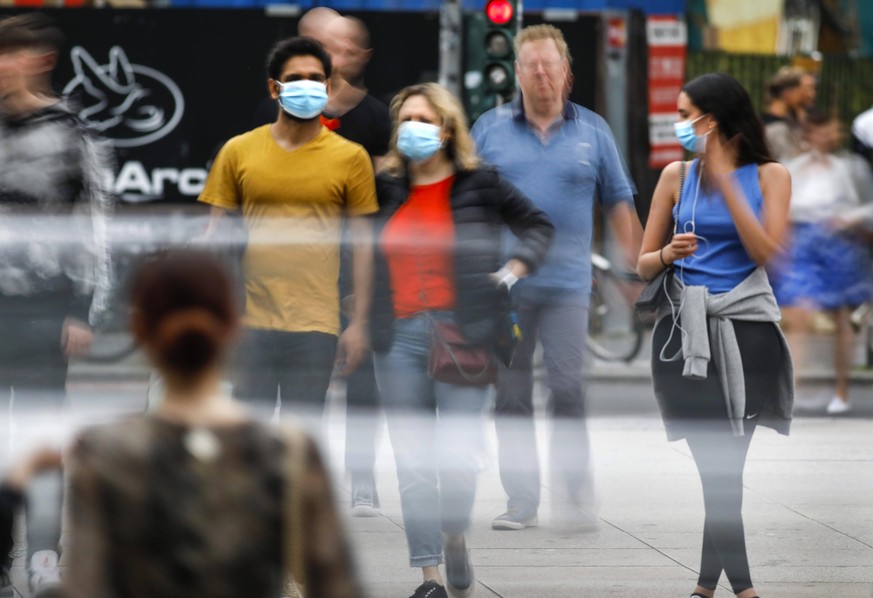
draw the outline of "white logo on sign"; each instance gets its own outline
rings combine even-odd
[[[83,47],[77,46],[71,50],[71,55],[75,76],[63,89],[65,96],[74,93],[79,95],[82,106],[78,114],[81,119],[102,133],[118,147],[136,147],[149,144],[168,135],[180,122],[184,112],[184,98],[178,85],[171,79],[155,69],[131,63],[122,47],[114,46],[109,50],[109,64],[99,64]]]

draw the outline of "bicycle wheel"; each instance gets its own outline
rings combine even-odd
[[[589,327],[586,345],[589,351],[597,358],[608,361],[630,361],[639,353],[643,339],[643,328],[635,314],[633,305],[627,298],[627,282],[620,280],[617,275],[608,269],[600,268],[595,265],[592,270],[592,287],[589,311]]]

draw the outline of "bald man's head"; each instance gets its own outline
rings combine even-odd
[[[342,17],[337,11],[326,7],[315,7],[304,14],[298,23],[298,35],[311,37],[325,44],[326,30],[331,22]]]
[[[358,19],[350,17],[339,17],[328,22],[324,31],[324,43],[331,56],[336,74],[355,86],[362,86],[364,70],[371,56],[369,32],[363,22]]]

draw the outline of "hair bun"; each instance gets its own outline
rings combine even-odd
[[[194,308],[175,311],[161,321],[153,335],[153,343],[156,359],[162,366],[181,374],[190,374],[198,372],[215,360],[222,347],[225,331],[220,321],[211,313],[205,309]]]
[[[131,329],[137,341],[142,344],[157,367],[164,373],[193,380],[200,374],[217,365],[226,350],[230,345],[239,320],[233,281],[224,264],[215,256],[201,250],[173,249],[155,253],[140,264],[132,280],[131,291]]]

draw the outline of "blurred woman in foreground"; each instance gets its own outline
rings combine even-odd
[[[166,396],[156,411],[113,424],[96,427],[82,434],[73,448],[70,463],[70,547],[64,584],[70,596],[166,597],[279,597],[292,568],[298,581],[305,581],[309,597],[355,597],[360,595],[332,497],[327,473],[313,442],[296,431],[277,431],[253,420],[243,406],[221,392],[222,364],[237,335],[238,317],[229,277],[220,263],[206,254],[184,250],[158,254],[141,267],[132,284],[132,332],[166,382]]]

